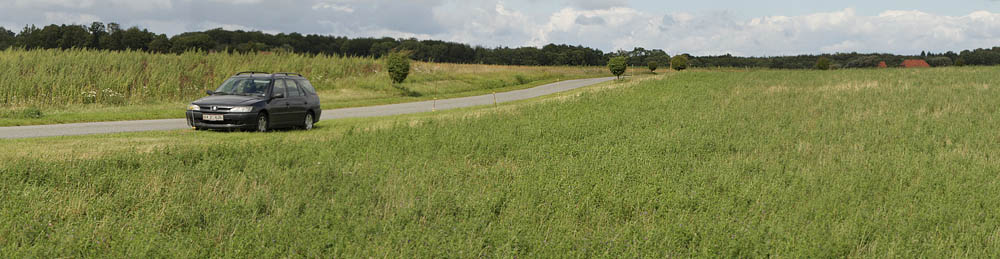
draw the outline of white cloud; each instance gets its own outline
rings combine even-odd
[[[235,5],[244,4],[256,4],[261,2],[261,0],[209,0],[209,1],[221,3],[226,4],[237,4]]]
[[[608,9],[616,7],[623,7],[628,4],[628,0],[567,0],[569,5],[577,8],[587,10]]]
[[[459,3],[455,6],[440,7],[433,10],[433,20],[444,27],[444,31],[429,35],[437,39],[464,42],[472,44],[492,47],[499,46],[519,46],[538,41],[541,33],[535,25],[535,21],[529,16],[522,12],[510,8],[500,1],[493,1],[490,6],[484,6],[477,3],[469,2]]]
[[[125,9],[135,11],[161,11],[168,10],[173,8],[173,4],[171,0],[145,0],[141,1],[129,0],[110,0],[110,3],[113,8]]]
[[[353,13],[354,9],[349,6],[337,4],[325,3],[318,3],[314,5],[313,5],[311,9],[314,10],[327,9],[348,13]]]
[[[91,7],[95,5],[95,0],[14,0],[13,6],[17,8],[41,8],[50,7],[73,8],[87,8]]]
[[[732,54],[737,55],[789,55],[828,52],[877,52],[918,53],[923,50],[939,52],[1000,45],[1000,14],[980,11],[963,16],[942,16],[919,11],[892,10],[873,16],[860,15],[853,9],[796,16],[772,16],[738,20],[734,14],[722,12],[693,14],[687,13],[658,14],[627,8],[616,7],[602,10],[582,10],[566,8],[555,13],[542,26],[542,38],[552,42],[576,42],[610,51],[616,49],[630,49],[635,46],[664,49],[671,53],[689,53],[700,55]],[[589,22],[598,18],[606,22],[602,24]]]
[[[45,20],[48,22],[44,25],[53,24],[67,24],[88,25],[94,21],[101,21],[100,17],[94,15],[86,14],[78,14],[62,12],[45,12],[44,14]]]
[[[209,30],[219,28],[232,31],[238,30],[247,31],[261,31],[265,33],[274,34],[282,33],[280,31],[268,30],[261,30],[241,25],[237,24],[227,24],[211,21],[207,21],[199,23],[194,26],[199,29],[196,30]]]

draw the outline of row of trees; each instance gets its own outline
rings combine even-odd
[[[311,34],[307,35],[296,33],[267,34],[259,31],[250,31],[215,29],[198,32],[187,32],[170,37],[134,27],[126,29],[115,23],[106,24],[95,22],[89,26],[73,25],[50,25],[40,28],[33,25],[24,27],[18,34],[0,26],[0,49],[19,47],[27,49],[80,48],[107,50],[137,50],[161,53],[179,53],[194,49],[223,52],[288,52],[350,56],[370,56],[378,58],[394,51],[408,51],[412,59],[424,61],[513,65],[606,65],[608,57],[615,55],[596,49],[580,46],[550,44],[541,48],[531,47],[510,48],[506,47],[495,48],[473,47],[466,44],[433,40],[381,38],[352,38]],[[666,53],[661,50],[647,51],[643,49],[643,53],[631,54],[639,63],[647,55]]]
[[[781,69],[810,69],[815,68],[824,69],[877,67],[881,62],[885,62],[888,67],[901,66],[904,60],[913,59],[922,59],[935,67],[948,66],[979,65],[1000,65],[1000,47],[994,47],[990,49],[965,50],[960,53],[951,52],[937,53],[924,52],[917,56],[886,54],[841,53],[817,55],[807,55],[772,57],[738,57],[730,55],[696,57],[692,58],[691,65],[695,67],[761,67]]]
[[[108,50],[138,50],[162,53],[178,53],[194,49],[225,52],[258,52],[262,51],[351,56],[370,56],[378,58],[393,51],[407,51],[412,59],[424,61],[512,65],[576,65],[605,66],[611,57],[624,57],[628,66],[646,66],[652,62],[658,64],[670,64],[671,56],[662,50],[641,48],[605,53],[601,50],[580,46],[550,44],[542,47],[492,48],[434,40],[379,38],[352,38],[312,34],[304,35],[297,33],[269,34],[257,31],[250,31],[215,29],[198,32],[187,32],[170,37],[136,27],[122,28],[119,24],[95,22],[88,26],[76,25],[50,25],[43,27],[25,26],[18,34],[0,26],[0,48],[17,47],[28,49],[81,48]],[[782,69],[813,69],[820,63],[829,68],[851,68],[874,67],[883,61],[889,66],[899,66],[905,59],[923,59],[934,66],[967,65],[1000,65],[1000,46],[989,49],[966,50],[959,53],[949,52],[936,54],[924,52],[919,56],[849,53],[769,57],[738,57],[730,55],[696,57],[685,54],[691,67],[762,67]]]

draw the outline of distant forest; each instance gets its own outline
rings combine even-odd
[[[215,29],[198,32],[188,32],[169,37],[136,27],[124,29],[118,24],[95,22],[90,25],[50,25],[40,28],[33,25],[24,27],[18,34],[0,26],[0,50],[9,48],[38,49],[61,49],[80,48],[104,50],[133,50],[160,53],[181,53],[185,51],[197,50],[236,53],[259,52],[292,52],[296,53],[371,57],[378,58],[392,51],[408,50],[414,60],[438,62],[511,65],[604,66],[612,56],[625,56],[629,65],[644,66],[648,63],[668,64],[670,57],[664,50],[637,48],[606,53],[598,49],[580,46],[548,44],[542,47],[490,48],[459,43],[433,40],[382,38],[352,38],[311,34],[289,33],[269,34],[258,31],[251,31]],[[989,49],[964,50],[959,53],[923,53],[918,56],[887,54],[838,53],[834,54],[764,57],[741,57],[729,55],[715,56],[693,56],[686,54],[692,67],[736,67],[790,69],[813,69],[822,56],[832,62],[832,68],[853,68],[874,67],[885,61],[889,67],[898,66],[906,59],[923,59],[933,66],[990,65],[1000,65],[1000,46]]]

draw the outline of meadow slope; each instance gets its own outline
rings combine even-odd
[[[260,134],[180,131],[0,141],[0,189],[0,253],[11,257],[160,256],[183,257],[227,256],[390,257],[677,257],[988,257],[1000,248],[1000,127],[997,123],[1000,72],[994,67],[959,68],[814,71],[698,70],[664,74],[644,81],[613,82],[543,98],[490,107],[396,117],[322,122],[316,130]]]

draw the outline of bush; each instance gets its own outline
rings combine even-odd
[[[525,76],[520,74],[516,74],[515,76],[515,80],[516,80],[518,85],[523,85],[527,84],[531,82],[531,80],[526,77]]]
[[[928,58],[926,61],[933,67],[941,67],[950,66],[953,64],[951,58],[947,57],[931,57],[933,58]]]
[[[39,108],[33,107],[26,107],[28,108],[23,108],[8,110],[0,113],[0,118],[8,118],[29,119],[36,119],[41,118],[44,116],[42,112]]]
[[[620,56],[618,57],[614,57],[609,60],[608,65],[610,72],[620,79],[622,74],[624,74],[624,73],[626,69],[626,61],[625,57]]]
[[[408,52],[390,52],[386,57],[387,70],[394,84],[398,84],[403,82],[409,74],[410,70],[410,61]]]
[[[648,67],[651,72],[655,72],[655,71],[658,67],[658,63],[655,61],[651,61],[649,62],[648,63]]]
[[[674,57],[671,60],[670,64],[672,69],[679,71],[686,69],[688,66],[688,59],[686,55],[678,55]]]
[[[815,68],[819,70],[829,70],[831,67],[831,61],[825,57],[820,57],[817,61],[815,65]]]

